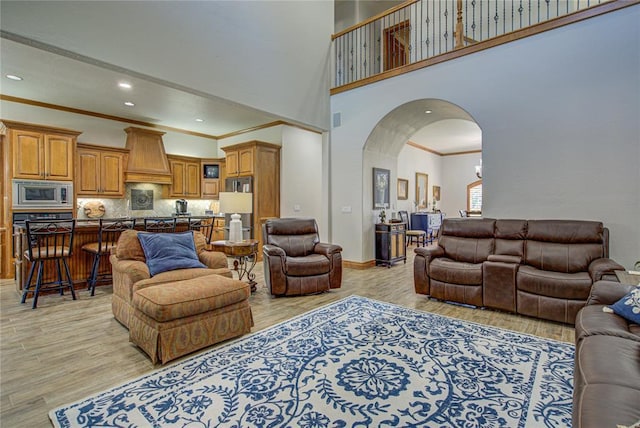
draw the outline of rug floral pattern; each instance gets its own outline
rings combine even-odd
[[[312,428],[357,427],[569,427],[571,423],[571,405],[574,349],[572,345],[462,321],[353,296],[215,349],[203,353],[82,401],[50,411],[50,417],[57,427],[238,427],[289,427]]]

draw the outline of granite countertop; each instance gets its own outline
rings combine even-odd
[[[84,218],[76,219],[76,228],[84,228],[95,227],[99,226],[99,219]],[[188,223],[190,217],[199,217],[220,218],[224,218],[224,214],[219,213],[217,214],[211,215],[195,216],[197,215],[189,216],[181,216],[175,218],[178,224]],[[172,216],[147,216],[143,217],[124,217],[127,219],[136,219],[136,225],[140,225],[144,223],[144,219],[147,218],[151,219],[156,218],[169,218]],[[17,223],[12,226],[18,229],[25,229],[25,225],[22,223]]]

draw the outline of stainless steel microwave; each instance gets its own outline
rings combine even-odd
[[[41,180],[26,180],[14,179],[12,182],[13,209],[73,209],[73,182]]]

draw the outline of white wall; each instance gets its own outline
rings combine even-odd
[[[640,167],[640,55],[640,4],[612,13],[370,85],[332,96],[332,111],[342,113],[342,125],[332,131],[332,160],[333,233],[346,243],[343,255],[349,260],[362,261],[369,260],[370,251],[358,247],[368,229],[362,223],[363,216],[343,214],[339,208],[348,203],[354,193],[367,188],[369,183],[363,183],[364,174],[352,174],[362,163],[362,149],[371,131],[382,117],[400,105],[416,99],[433,98],[445,100],[461,107],[474,118],[483,131],[483,214],[490,217],[595,219],[603,221],[611,232],[611,256],[629,268],[640,258]]]
[[[433,197],[432,190],[433,186],[441,186],[441,194],[449,195],[450,190],[443,188],[443,180],[448,170],[442,167],[442,163],[445,158],[435,154],[407,145],[406,144],[397,157],[397,164],[398,178],[409,179],[408,200],[398,200],[398,210],[405,210],[410,213],[415,211],[415,172],[426,173],[428,176],[428,200],[430,210]],[[440,207],[441,203],[436,205]]]
[[[447,217],[455,217],[459,216],[459,210],[466,210],[467,206],[466,193],[467,185],[478,180],[475,174],[475,166],[478,165],[482,156],[479,152],[474,154],[468,154],[442,157],[441,167],[444,172],[443,177],[443,183],[441,187],[441,200],[439,204],[441,211],[445,213]]]
[[[284,126],[282,136],[281,171],[281,217],[302,217],[315,218],[318,224],[321,238],[326,241],[329,235],[327,222],[328,218],[324,194],[326,188],[323,184],[323,136],[319,134],[288,126]]]
[[[119,67],[196,90],[201,93],[230,100],[322,129],[329,129],[330,39],[334,24],[334,1],[317,0],[307,1],[127,1],[123,2],[93,1],[70,2],[58,1],[2,1],[2,29]]]

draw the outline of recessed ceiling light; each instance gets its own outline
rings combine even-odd
[[[125,105],[131,107],[136,105],[132,102],[127,101],[127,102],[124,103]]]
[[[200,118],[196,118],[195,121],[198,122],[204,122],[204,120]]]
[[[23,79],[22,77],[15,75],[11,74],[7,74],[6,77],[9,79],[17,81],[22,81]]]
[[[431,114],[432,112],[432,110],[426,110],[425,113],[427,114]]]
[[[132,87],[132,85],[128,83],[124,82],[121,82],[117,85],[121,88],[126,89],[131,89]]]

